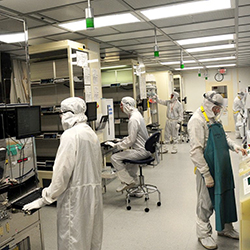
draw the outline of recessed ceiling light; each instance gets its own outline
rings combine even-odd
[[[198,67],[191,67],[180,69],[182,68],[175,68],[175,70],[187,70],[200,69],[205,68],[201,66],[196,66]]]
[[[225,45],[221,45],[213,46],[200,47],[196,48],[186,49],[186,51],[191,53],[194,52],[209,51],[213,50],[217,50],[228,49],[235,48],[235,45],[233,44],[229,44]]]
[[[206,62],[215,61],[230,60],[236,59],[236,57],[235,56],[231,56],[229,57],[225,57],[215,58],[203,59],[197,60],[200,62]]]
[[[169,65],[180,64],[180,61],[175,61],[171,62],[161,62],[162,65]],[[188,61],[183,61],[184,64],[192,63],[196,63],[196,61],[194,60],[190,60]]]
[[[181,40],[175,41],[180,45],[196,44],[203,43],[219,41],[230,40],[234,40],[234,35],[232,34],[226,34],[228,35],[223,35],[213,36],[203,37],[188,39]]]
[[[127,65],[118,65],[114,66],[116,65],[113,66],[101,67],[101,69],[108,69],[121,68],[127,67]]]
[[[229,0],[201,0],[203,1],[198,1],[180,4],[170,5],[162,7],[157,8],[153,8],[141,11],[140,12],[150,20],[152,20],[164,18],[173,17],[192,14],[200,13],[204,12],[208,12],[216,10],[226,9],[231,8],[231,1]]]
[[[15,33],[11,34],[0,35],[0,41],[7,43],[23,42],[25,41],[25,33],[23,32],[19,33]]]
[[[222,64],[220,65],[214,65],[206,66],[206,68],[213,68],[226,67],[232,67],[237,65],[235,64]]]
[[[136,22],[140,22],[140,20],[136,17],[133,15],[129,13],[124,13],[126,14],[119,14],[109,15],[105,16],[95,17],[94,21],[95,23],[95,28],[98,28],[108,26],[112,26],[122,24],[132,23]],[[59,24],[59,26],[72,31],[86,30],[86,21],[85,19],[77,21]]]

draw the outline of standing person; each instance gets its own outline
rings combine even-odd
[[[237,120],[238,115],[241,115],[241,113],[244,113],[244,106],[243,102],[244,94],[243,92],[239,92],[235,98],[233,104],[233,109],[235,125],[235,135],[236,139],[241,139],[241,137],[240,133],[239,128],[236,124],[238,119]]]
[[[176,91],[171,94],[171,99],[169,100],[160,100],[157,95],[156,98],[157,103],[167,106],[167,115],[166,113],[167,118],[165,127],[164,136],[164,140],[163,153],[167,153],[169,150],[169,145],[172,138],[173,143],[173,146],[171,151],[172,155],[177,153],[177,145],[178,133],[179,125],[178,123],[182,122],[183,118],[183,109],[182,105],[179,101],[178,99],[179,95]]]
[[[123,161],[124,159],[135,160],[143,159],[148,157],[152,154],[145,150],[145,143],[148,138],[149,137],[144,119],[141,114],[135,106],[136,104],[134,99],[130,97],[124,97],[121,101],[120,109],[129,117],[128,126],[128,136],[113,146],[118,150],[124,150],[121,152],[116,153],[111,156],[111,162],[117,172],[117,175],[121,182],[121,185],[115,191],[120,192],[133,186],[138,183],[137,170],[138,172],[138,166],[133,164],[124,164]]]
[[[43,189],[42,194],[42,198],[36,200],[24,206],[22,210],[27,211],[39,208],[47,204],[57,201],[57,240],[58,250],[77,250],[81,249],[88,250],[101,250],[103,227],[103,212],[102,195],[101,176],[102,160],[100,144],[97,136],[91,128],[86,124],[87,118],[84,114],[86,110],[86,104],[81,98],[75,97],[71,97],[62,101],[61,106],[62,115],[61,120],[64,131],[61,137],[59,146],[53,168],[53,172],[52,181],[49,187]]]
[[[210,91],[204,94],[204,98],[202,106],[195,111],[188,123],[188,130],[190,138],[190,153],[191,159],[194,164],[195,168],[197,191],[197,206],[196,211],[197,217],[196,226],[197,236],[202,246],[208,249],[216,249],[217,245],[212,237],[212,228],[210,222],[210,217],[215,209],[216,227],[219,236],[224,236],[235,239],[239,239],[239,234],[234,229],[232,223],[237,221],[236,207],[235,202],[233,173],[230,160],[229,149],[236,152],[242,151],[243,156],[247,154],[246,150],[240,147],[227,137],[221,124],[216,121],[223,105],[223,100],[222,96],[214,91]]]

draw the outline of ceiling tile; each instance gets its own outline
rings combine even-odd
[[[239,16],[249,16],[250,10],[250,5],[245,6],[239,7]]]
[[[126,0],[123,2],[125,2],[131,6],[135,9],[141,9],[145,8],[161,6],[161,5],[174,4],[179,3],[184,1],[180,0],[153,0],[155,1],[149,0],[138,1],[130,0]],[[186,0],[186,2],[190,1],[192,0]]]
[[[239,17],[239,21],[238,19],[239,25],[250,24],[250,16],[247,16],[243,17]]]
[[[241,38],[250,37],[250,31],[248,32],[239,32],[238,37]]]
[[[78,40],[83,39],[85,38],[81,35],[76,33],[67,32],[62,34],[56,35],[50,35],[49,38],[55,41],[66,40],[72,40],[74,41]]]
[[[5,18],[1,20],[0,21],[0,34],[3,34],[17,32],[23,32],[24,30],[23,22],[15,20],[9,18]]]
[[[240,7],[242,5],[249,5],[249,3],[250,5],[249,0],[238,0],[239,2]]]
[[[65,31],[59,28],[51,26],[44,26],[42,27],[29,29],[29,39],[35,38],[38,37],[43,37],[45,36],[58,34],[62,33],[66,33],[68,31]]]
[[[28,0],[22,0],[21,2],[18,0],[2,0],[1,2],[1,6],[14,10],[17,12],[26,13],[34,12],[56,7],[59,5],[61,6],[64,5],[72,4],[76,3],[85,2],[88,0],[81,0],[83,1],[75,0],[60,0],[60,4],[58,4],[58,1],[44,0],[40,1]]]
[[[198,23],[194,24],[183,25],[179,27],[174,27],[164,28],[162,29],[165,33],[170,34],[185,32],[191,32],[203,30],[220,28],[227,27],[231,27],[235,25],[234,23],[234,19],[228,19],[226,20],[214,21],[202,23]]]
[[[79,34],[84,34],[82,35],[87,36],[97,38],[100,36],[104,36],[109,35],[118,34],[119,32],[115,29],[114,29],[111,27],[105,27],[104,29],[100,28],[99,28],[92,30],[86,30],[78,31]]]
[[[128,33],[123,33],[115,35],[103,36],[97,38],[100,40],[106,42],[110,41],[114,41],[126,39],[130,39],[132,35],[133,38],[139,38],[147,36],[152,36],[154,35],[154,31],[152,30],[148,30],[150,31],[143,31]]]
[[[117,31],[122,32],[130,32],[142,30],[146,30],[154,28],[149,24],[145,22],[135,22],[137,23],[133,23],[121,25],[113,26]]]
[[[207,30],[199,30],[191,32],[192,31],[188,32],[172,34],[169,36],[174,40],[178,40],[191,38],[202,37],[211,36],[227,34],[234,34],[235,32],[235,28],[233,27],[229,27],[231,28],[222,28]]]
[[[41,11],[39,12],[42,16],[51,18],[58,21],[59,22],[63,22],[66,20],[70,20],[81,19],[85,18],[85,16],[84,9],[80,8],[79,9],[79,5],[73,5],[71,6],[67,6],[59,8],[49,10],[45,11]]]
[[[248,25],[243,25],[239,26],[239,30],[238,28],[239,32],[243,32],[248,31],[250,30],[250,24]]]
[[[30,46],[34,45],[46,43],[53,41],[50,39],[42,38],[38,38],[36,39],[29,39],[29,42],[28,40],[29,45],[32,45]]]

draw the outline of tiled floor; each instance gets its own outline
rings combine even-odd
[[[189,157],[189,143],[178,144],[178,153],[174,155],[168,153],[163,155],[163,159],[158,166],[154,167],[149,166],[144,168],[145,182],[157,185],[161,192],[162,202],[162,206],[157,207],[157,193],[150,195],[149,206],[150,210],[148,213],[144,212],[144,198],[132,198],[131,203],[132,209],[127,211],[125,201],[125,194],[116,193],[115,189],[120,184],[117,178],[107,185],[107,192],[103,195],[104,209],[104,226],[103,245],[102,250],[153,250],[202,250],[204,249],[197,240],[195,229],[195,212],[196,200],[195,177],[193,170],[193,165]],[[41,208],[41,216],[45,250],[56,250],[56,209],[54,205]],[[222,237],[218,237],[214,230],[213,235],[218,245],[218,249],[223,250],[238,250],[240,245],[238,241]],[[238,198],[238,174],[239,156],[235,153],[231,153],[235,177],[236,195]],[[239,222],[233,224],[238,231],[239,228]],[[214,224],[214,214],[211,219],[212,226]],[[233,138],[233,134],[228,135]],[[240,140],[236,141],[240,144]]]

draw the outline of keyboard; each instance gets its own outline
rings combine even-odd
[[[12,208],[19,209],[21,210],[23,207],[25,205],[39,198],[41,198],[42,193],[42,189],[40,188],[38,189],[37,189],[32,192],[27,194],[26,196],[22,197],[19,199],[15,201],[11,204],[12,206]]]

